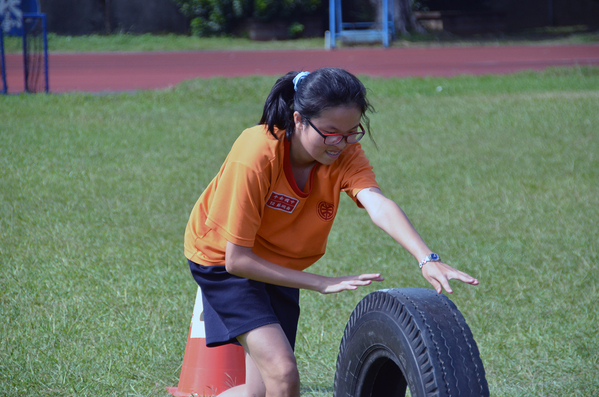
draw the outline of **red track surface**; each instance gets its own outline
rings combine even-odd
[[[451,76],[463,74],[503,74],[526,70],[542,70],[550,66],[599,65],[599,45],[573,45],[569,46],[518,46],[472,47],[343,49],[330,51],[321,50],[269,51],[216,51],[170,52],[49,54],[50,92],[86,91],[93,92],[167,88],[187,79],[226,76],[268,75],[279,76],[291,70],[311,70],[321,67],[342,67],[353,73],[384,77],[399,76]],[[9,92],[19,92],[23,90],[22,56],[15,54],[7,55],[6,63]]]

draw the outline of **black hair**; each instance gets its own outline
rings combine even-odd
[[[302,115],[302,120],[316,118],[326,109],[341,106],[356,106],[361,112],[362,124],[370,136],[370,123],[366,111],[374,111],[366,96],[366,89],[360,80],[352,74],[343,69],[335,68],[322,68],[314,71],[302,78],[297,85],[297,92],[292,81],[299,72],[295,71],[288,73],[277,80],[267,98],[264,107],[263,113],[259,123],[267,126],[269,132],[278,139],[274,132],[274,127],[286,130],[286,138],[290,139],[294,131],[295,125],[293,115],[296,110]]]

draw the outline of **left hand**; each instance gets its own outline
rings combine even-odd
[[[371,284],[372,281],[384,281],[384,279],[379,272],[374,274],[364,274],[351,276],[333,277],[324,277],[322,286],[317,290],[323,294],[335,293],[347,290],[354,290],[361,286],[365,286]]]
[[[442,262],[427,262],[422,268],[422,273],[424,277],[436,290],[439,294],[443,291],[443,287],[449,294],[453,292],[449,284],[449,280],[454,279],[473,285],[478,285],[479,281],[471,276],[448,265]]]

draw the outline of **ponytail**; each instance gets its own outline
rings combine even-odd
[[[275,127],[286,131],[286,138],[290,140],[295,128],[293,115],[296,110],[302,115],[302,120],[317,118],[323,110],[339,106],[356,106],[361,112],[362,123],[370,137],[370,124],[366,112],[374,110],[366,97],[366,89],[359,79],[345,70],[336,68],[322,68],[310,73],[302,72],[300,77],[296,71],[290,72],[277,80],[266,100],[260,123],[266,125],[269,132],[278,139],[274,131]],[[294,82],[296,75],[298,79]]]
[[[281,130],[285,130],[289,140],[294,130],[293,114],[294,112],[293,108],[295,91],[294,88],[293,79],[299,73],[294,71],[288,73],[284,76],[278,79],[271,90],[265,102],[262,116],[259,123],[267,126],[268,130],[274,137],[278,139],[274,131],[275,127]]]

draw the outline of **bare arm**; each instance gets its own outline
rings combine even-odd
[[[414,228],[401,208],[393,201],[384,196],[380,189],[376,188],[368,188],[362,190],[358,193],[357,197],[360,202],[366,209],[373,222],[393,238],[420,262],[428,255],[433,252],[428,247]],[[456,279],[470,284],[477,285],[479,281],[463,272],[459,271],[444,263],[440,262],[429,262],[423,266],[422,271],[424,277],[435,288],[438,293],[442,292],[443,288],[450,293],[452,292],[449,282],[450,279]]]
[[[244,247],[227,242],[225,257],[226,269],[229,273],[242,277],[277,285],[289,287],[313,290],[324,294],[356,289],[360,286],[368,285],[373,281],[382,281],[383,279],[380,274],[365,274],[352,276],[338,277],[328,277],[302,271],[295,270],[283,267],[262,258],[257,255],[253,252],[251,247]]]

